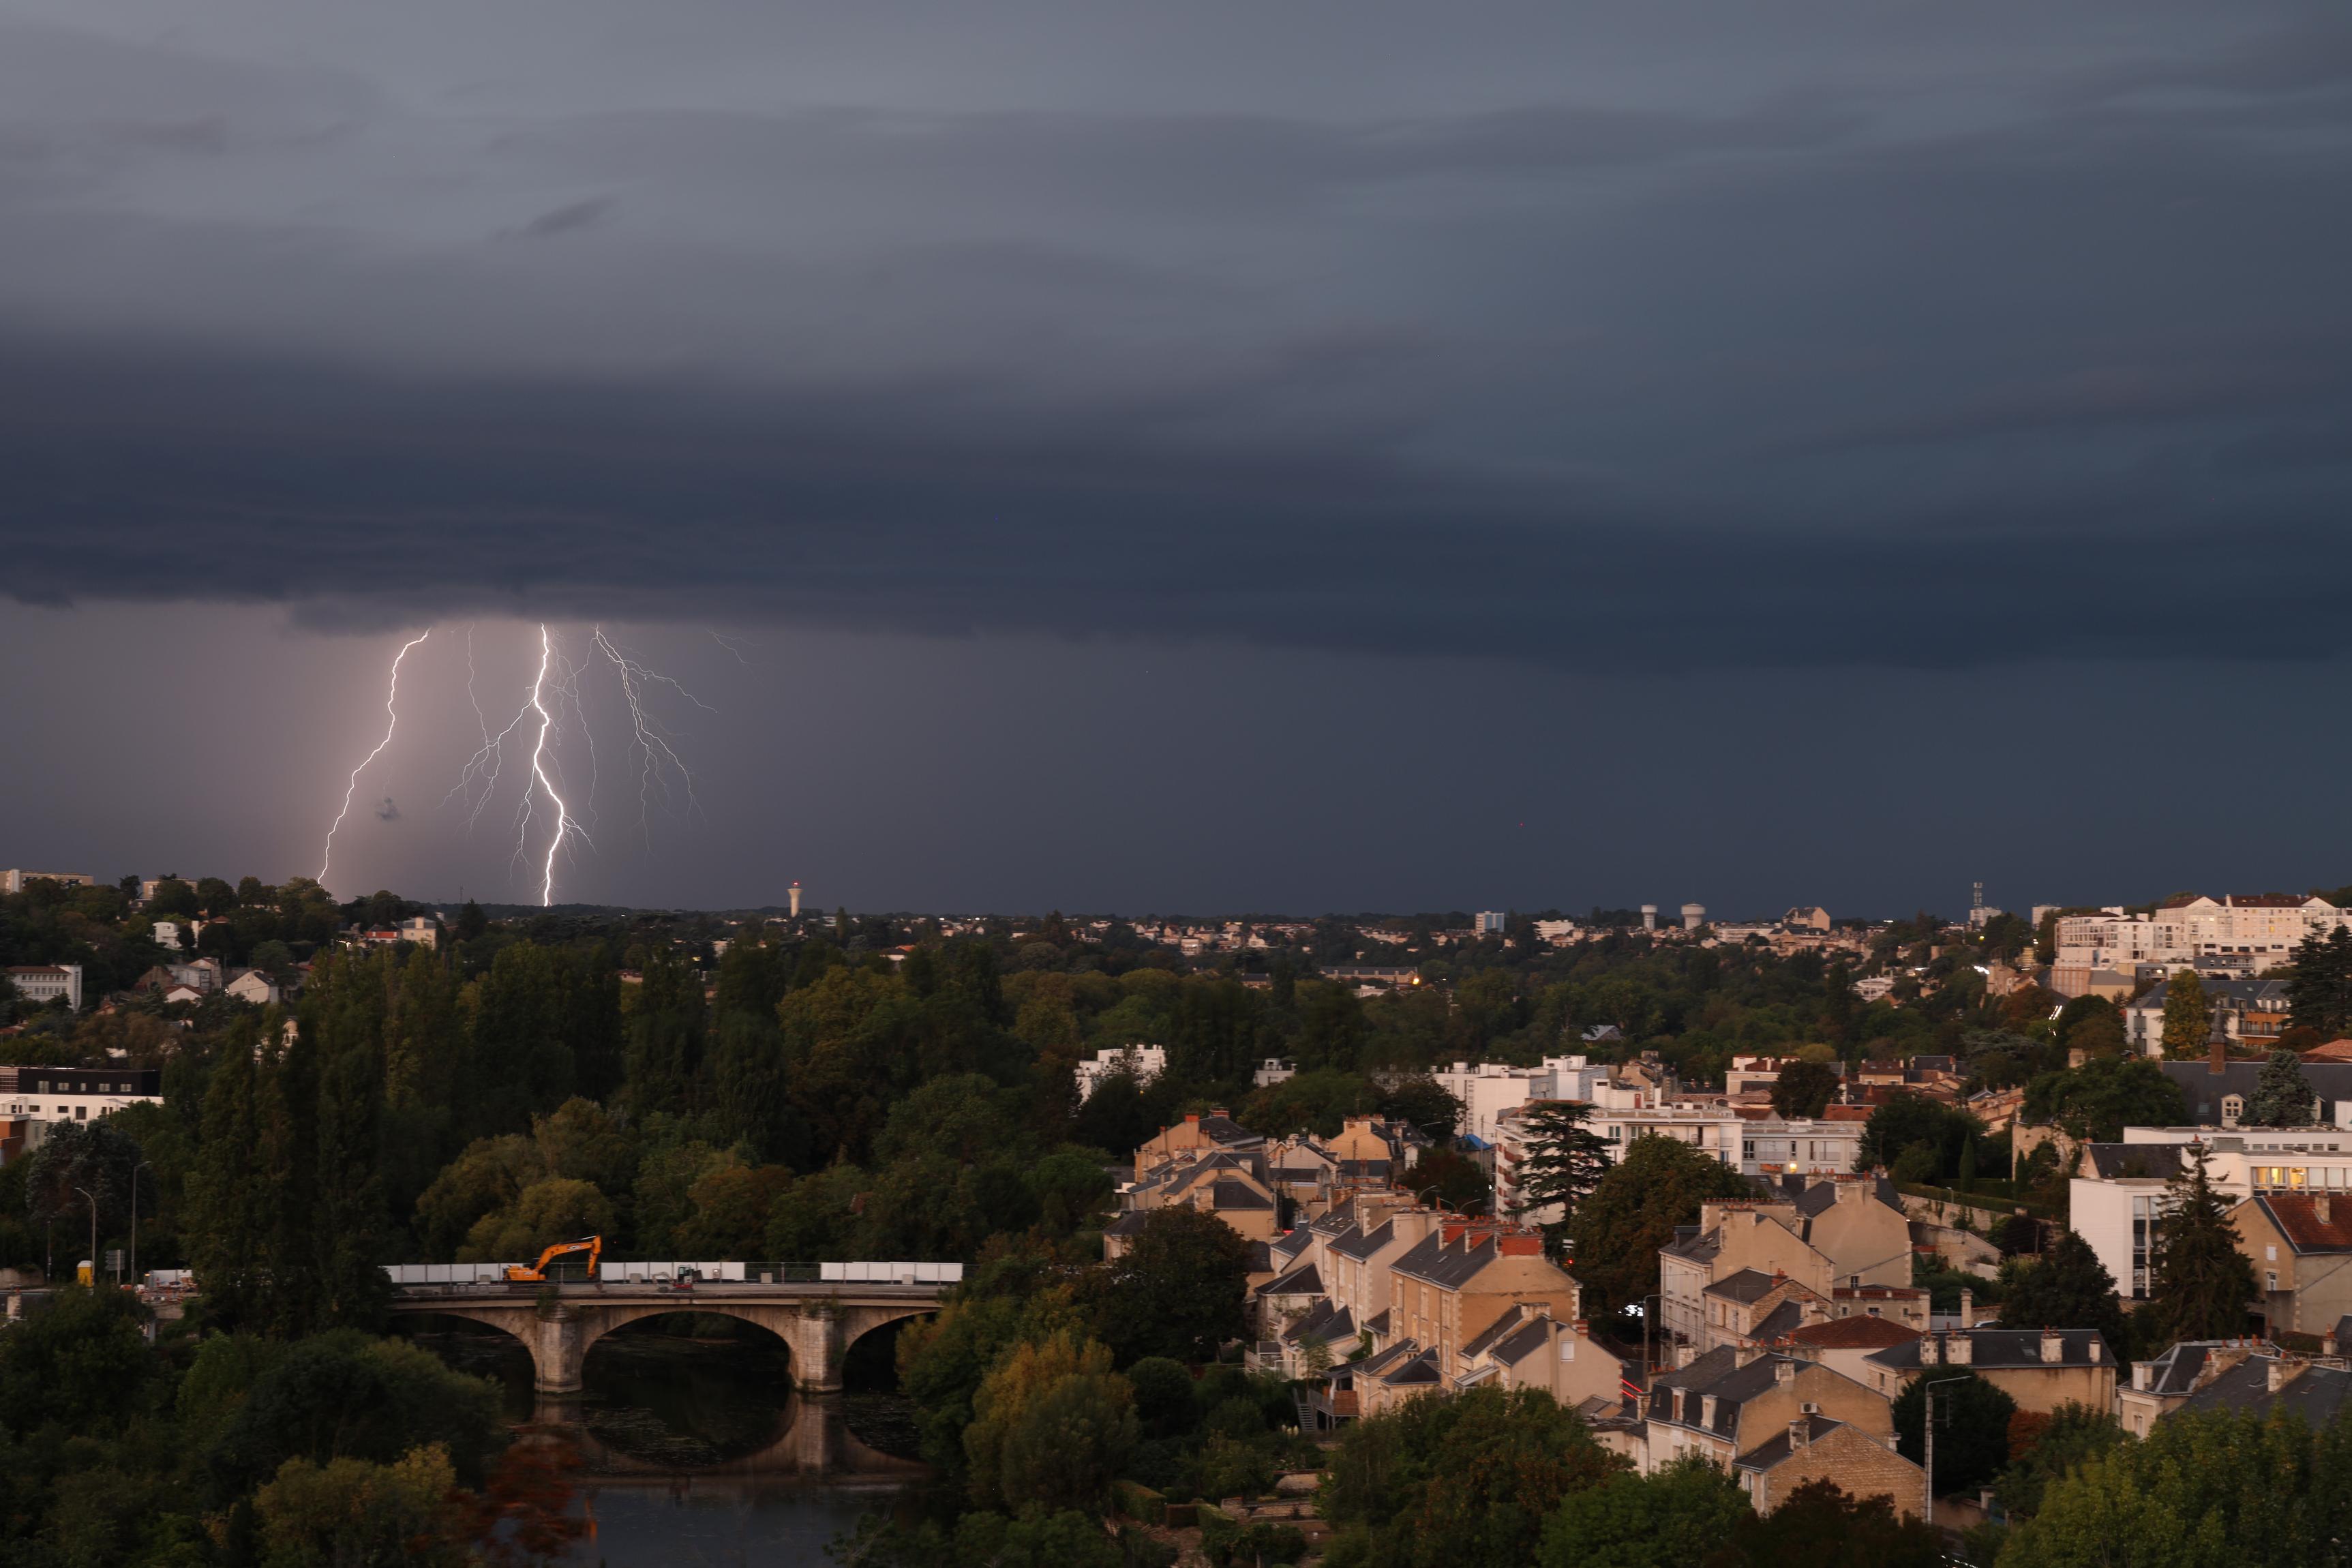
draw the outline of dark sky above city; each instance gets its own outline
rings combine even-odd
[[[686,905],[776,901],[795,875],[829,908],[1324,910],[1705,902],[1723,912],[1958,910],[1974,878],[2007,905],[2352,881],[2339,795],[2352,473],[2352,20],[2324,5],[1490,4],[900,5],[606,0],[321,7],[306,0],[0,0],[0,630],[12,738],[0,752],[0,864],[278,877],[313,871],[352,767],[383,735],[385,668],[415,633],[394,743],[357,784],[331,887],[522,898],[545,843],[512,822],[518,773],[471,825],[457,779],[485,718],[515,716],[545,626],[583,672],[552,760],[593,833],[559,861],[558,898]],[[593,625],[699,697],[647,689],[696,782],[646,792],[610,665],[589,658]]]

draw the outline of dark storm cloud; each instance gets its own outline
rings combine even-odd
[[[1995,7],[1968,37],[1824,28],[1814,58],[1694,45],[1692,81],[1631,86],[1641,37],[1531,85],[1504,36],[1437,45],[1423,75],[1501,88],[1368,103],[1335,78],[1285,101],[1170,68],[1135,78],[1134,107],[1066,101],[1011,67],[974,68],[969,100],[877,85],[748,102],[712,59],[686,93],[590,92],[525,114],[481,110],[502,89],[416,83],[30,28],[0,43],[0,549],[20,600],[224,598],[286,603],[308,624],[367,626],[469,612],[1240,638],[1318,648],[1483,654],[1599,669],[2184,653],[2181,626],[2261,628],[2214,651],[2317,656],[2352,572],[2342,524],[2352,487],[2352,32],[2298,13],[2154,13],[2130,58]]]

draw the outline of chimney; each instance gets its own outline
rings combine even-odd
[[[1696,1357],[1696,1351],[1694,1346],[1687,1344],[1675,1346],[1674,1364],[1676,1370],[1686,1368]]]
[[[1919,1341],[1919,1362],[1924,1366],[1940,1365],[1943,1362],[1943,1341],[1940,1335],[1929,1334]]]
[[[1777,1384],[1787,1385],[1793,1384],[1798,1370],[1796,1361],[1784,1357],[1775,1363],[1775,1380]]]
[[[2329,1194],[2324,1193],[2315,1195],[2313,1200],[2315,1215],[2317,1221],[2322,1224],[2332,1224],[2332,1200]]]
[[[2044,1329],[2040,1344],[2042,1362],[2046,1364],[2057,1364],[2064,1360],[2064,1341],[2063,1335],[2055,1330]]]
[[[1189,1124],[1197,1124],[1201,1119],[1199,1113],[1185,1113],[1184,1121]]]
[[[1789,1446],[1792,1453],[1808,1447],[1810,1434],[1810,1417],[1801,1417],[1790,1420],[1788,1426]]]
[[[2336,1358],[2339,1352],[2338,1343],[2335,1331],[2331,1329],[2322,1336],[2322,1355],[2330,1358]]]
[[[1946,1359],[1949,1364],[1962,1366],[1972,1365],[1973,1347],[1972,1336],[1963,1332],[1946,1336]]]
[[[2301,1362],[2291,1362],[2282,1357],[2271,1360],[2266,1370],[2266,1387],[2269,1394],[2276,1394],[2305,1369]]]
[[[1538,1235],[1505,1234],[1496,1237],[1499,1255],[1517,1257],[1541,1256],[1543,1249],[1542,1238]]]
[[[2209,1073],[2216,1077],[2226,1073],[2227,1060],[2227,1043],[2225,1036],[2217,1035],[2210,1042],[2209,1060]]]
[[[1959,1324],[1962,1329],[1974,1327],[1973,1290],[1964,1287],[1959,1293]]]
[[[2103,1362],[2104,1342],[2095,1335],[2087,1346],[2089,1361],[2097,1363]]]
[[[2140,1362],[2133,1364],[2132,1386],[2138,1391],[2147,1391],[2153,1387],[2154,1363]]]

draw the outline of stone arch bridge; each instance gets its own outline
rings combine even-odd
[[[643,1283],[569,1283],[558,1285],[488,1283],[409,1285],[395,1289],[390,1310],[395,1317],[435,1315],[461,1318],[502,1330],[521,1342],[533,1359],[535,1393],[546,1399],[564,1400],[580,1394],[586,1352],[599,1339],[625,1324],[657,1316],[687,1312],[731,1317],[765,1328],[784,1341],[790,1350],[794,1387],[806,1395],[839,1393],[846,1352],[864,1335],[888,1323],[935,1312],[948,1283],[866,1283],[825,1281],[781,1283],[704,1282],[688,1290]]]

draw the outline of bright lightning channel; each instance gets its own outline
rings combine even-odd
[[[581,832],[547,770],[545,756],[548,740],[554,724],[554,715],[545,704],[543,693],[550,669],[554,660],[553,643],[545,625],[541,624],[542,657],[528,705],[540,718],[540,727],[532,753],[531,769],[534,779],[557,807],[557,822],[548,847],[542,868],[541,907],[551,905],[552,877],[556,857],[571,835]],[[526,792],[525,826],[529,821],[528,795]]]
[[[352,772],[341,805],[326,836],[322,855],[322,865],[317,879],[323,888],[331,864],[331,847],[333,837],[347,815],[355,793],[357,778],[390,744],[396,724],[396,693],[401,665],[407,652],[428,638],[433,628],[429,627],[402,647],[392,663],[386,700],[387,728],[382,740]]]

